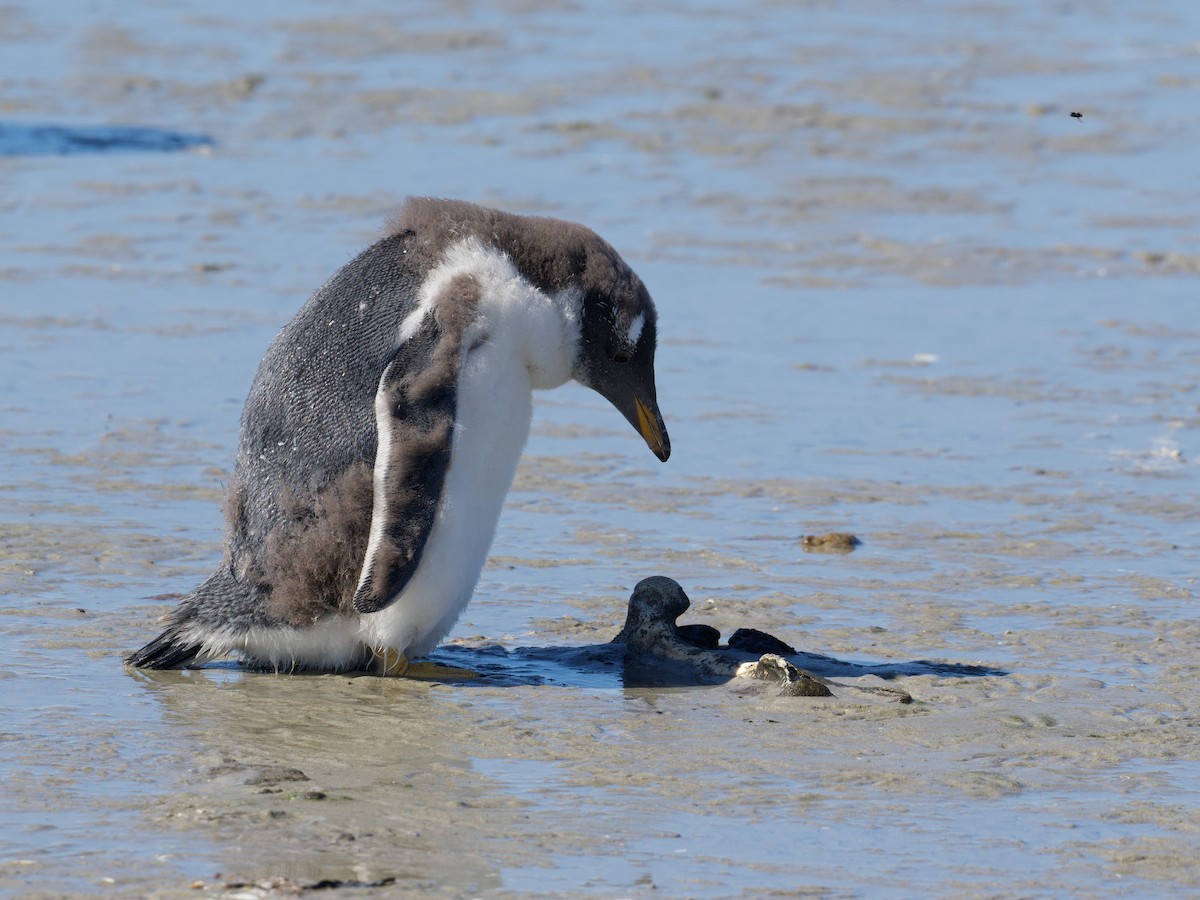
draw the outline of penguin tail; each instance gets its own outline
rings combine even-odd
[[[177,625],[172,625],[160,635],[127,657],[125,661],[127,665],[137,668],[152,669],[173,669],[185,667],[196,660],[203,648],[202,643],[186,639]]]
[[[221,639],[239,627],[250,624],[248,607],[250,600],[229,570],[223,567],[181,600],[166,618],[166,626],[160,635],[126,658],[126,665],[144,669],[177,669],[207,660],[229,648],[231,642]]]

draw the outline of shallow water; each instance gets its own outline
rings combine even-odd
[[[21,154],[0,157],[0,773],[0,893],[192,896],[191,884],[394,880],[393,893],[720,896],[786,891],[826,896],[1190,896],[1200,889],[1197,583],[1200,326],[1195,310],[1200,256],[1199,6],[1168,0],[1139,6],[999,4],[706,4],[523,3],[394,5],[355,0],[347,4],[11,4],[0,11],[1,132],[122,126],[139,134],[203,136],[212,143],[171,153]],[[476,597],[442,656],[485,663],[491,676],[469,684],[251,675],[231,666],[186,673],[129,674],[119,660],[153,633],[157,616],[220,558],[218,504],[243,398],[262,350],[307,294],[373,236],[407,193],[453,196],[586,222],[613,243],[645,278],[660,308],[659,391],[675,455],[662,467],[601,398],[571,387],[540,397],[533,434]],[[650,573],[675,576],[693,597],[687,620],[768,630],[804,650],[871,664],[927,659],[1004,669],[1004,677],[900,677],[914,705],[781,697],[739,686],[635,687],[613,674],[556,663],[551,649],[604,642],[619,630],[632,585]],[[800,538],[833,530],[855,532],[864,543],[848,556],[804,553]],[[489,644],[536,651],[502,657]]]

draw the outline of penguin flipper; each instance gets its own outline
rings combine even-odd
[[[373,478],[373,508],[369,542],[352,605],[360,613],[378,612],[391,604],[405,587],[418,566],[436,516],[450,462],[456,407],[456,390],[462,355],[462,337],[470,316],[461,314],[462,306],[472,309],[479,288],[472,278],[471,284],[449,284],[436,303],[457,302],[459,313],[453,316],[429,309],[412,334],[398,348],[382,374],[375,400],[378,443]]]

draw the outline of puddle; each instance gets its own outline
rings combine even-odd
[[[0,121],[0,157],[17,156],[60,156],[81,154],[132,153],[167,153],[212,146],[213,140],[205,135],[166,131],[142,127],[93,125],[77,125],[71,126],[6,122]]]
[[[38,896],[194,896],[193,882],[266,894],[332,880],[437,896],[615,895],[724,896],[783,890],[822,895],[1134,896],[1196,893],[1196,595],[1200,587],[1200,348],[1193,310],[1200,257],[1195,56],[1200,6],[1159,0],[1134,11],[922,0],[905,9],[753,3],[725,10],[694,4],[411,6],[402,15],[362,0],[338,8],[304,2],[62,10],[18,1],[0,14],[0,52],[10,65],[0,143],[0,733],[6,811],[0,822],[0,892]],[[439,656],[490,671],[471,685],[255,675],[230,665],[187,673],[128,674],[119,660],[155,633],[156,618],[220,559],[220,502],[242,403],[263,348],[309,293],[370,240],[407,193],[457,197],[589,223],[623,253],[648,284],[660,310],[659,395],[674,450],[664,467],[603,399],[576,387],[538,397],[532,436],[474,600]],[[916,699],[906,706],[740,693],[737,685],[651,686],[609,666],[579,666],[570,654],[618,633],[632,586],[652,573],[675,577],[692,597],[690,621],[767,630],[806,652],[895,668],[921,659],[1008,673],[965,678],[932,669],[891,679]],[[847,555],[806,553],[803,536],[849,531],[863,542]]]

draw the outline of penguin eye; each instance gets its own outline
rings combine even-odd
[[[610,339],[605,346],[605,354],[610,361],[618,365],[625,365],[631,362],[633,356],[636,351],[635,348],[624,344],[617,339]]]

